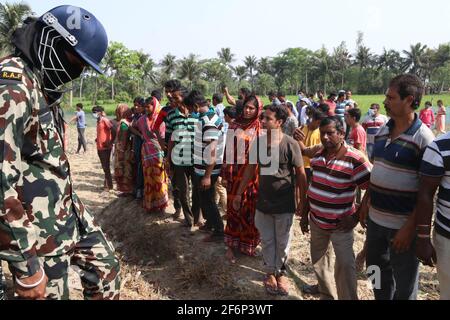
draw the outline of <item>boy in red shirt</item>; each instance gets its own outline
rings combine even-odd
[[[425,107],[420,113],[419,119],[420,117],[420,119],[427,127],[431,129],[435,122],[435,118],[431,102],[427,102],[425,103]]]
[[[97,137],[96,142],[98,153],[103,170],[105,174],[104,188],[107,193],[113,189],[113,182],[110,167],[111,154],[114,141],[114,136],[112,128],[113,126],[112,122],[106,117],[106,113],[104,112],[104,108],[100,106],[95,106],[92,110],[94,117],[97,118]]]
[[[367,139],[367,135],[365,129],[361,126],[359,122],[361,118],[361,109],[355,108],[347,111],[345,115],[345,120],[347,124],[351,129],[351,132],[348,138],[347,143],[352,146],[356,149],[366,153]]]

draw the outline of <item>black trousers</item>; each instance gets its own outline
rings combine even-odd
[[[222,235],[224,232],[224,225],[217,204],[215,200],[215,185],[219,176],[211,176],[211,187],[207,190],[201,190],[201,183],[202,177],[195,175],[195,182],[197,186],[199,194],[200,204],[203,216],[206,220],[206,226],[210,228],[210,229],[214,229],[214,233]]]
[[[111,156],[112,149],[107,149],[109,150],[98,150],[98,154],[105,176],[104,187],[109,189],[113,189],[113,183],[112,176],[110,168]]]
[[[194,180],[194,175],[195,175],[193,167],[174,166],[174,175],[178,192],[179,197],[185,218],[186,223],[189,227],[200,222],[200,208],[198,188],[197,187]],[[190,206],[189,199],[189,180],[192,184],[192,191],[191,195],[192,203],[192,207]]]

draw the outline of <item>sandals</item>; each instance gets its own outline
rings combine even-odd
[[[267,293],[271,295],[278,295],[279,291],[278,284],[277,280],[274,274],[267,274],[264,280],[264,286]]]

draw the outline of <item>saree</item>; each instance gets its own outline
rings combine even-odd
[[[234,147],[234,158],[232,163],[225,163],[222,172],[222,178],[228,182],[227,189],[227,221],[224,239],[226,245],[230,248],[238,250],[242,253],[249,256],[255,256],[256,249],[260,243],[260,236],[255,224],[255,216],[259,185],[259,180],[258,171],[256,168],[254,176],[247,186],[242,196],[242,207],[239,211],[234,210],[232,204],[246,169],[249,165],[249,153],[251,144],[261,133],[261,125],[259,120],[259,116],[262,110],[262,101],[257,97],[259,111],[253,119],[245,119],[241,115],[229,128],[229,132],[241,132],[234,137],[234,146],[227,138],[227,144],[226,148]],[[245,142],[245,154],[238,155],[237,145],[239,140]],[[238,162],[238,159],[245,160]]]
[[[127,194],[132,193],[135,185],[135,173],[134,166],[135,168],[134,154],[132,150],[132,141],[129,129],[131,125],[131,120],[132,112],[125,103],[118,106],[116,112],[116,116],[119,123],[117,127],[115,147],[114,158],[114,178],[116,182],[118,191]]]
[[[155,111],[151,116],[144,116],[139,119],[137,126],[143,137],[143,142],[141,156],[144,175],[144,194],[143,207],[148,212],[159,212],[164,210],[168,205],[169,200],[168,191],[168,178],[164,166],[164,161],[163,159],[164,153],[158,141],[158,138],[155,132],[151,129],[159,114]],[[162,137],[165,130],[165,126],[161,126],[160,134]]]

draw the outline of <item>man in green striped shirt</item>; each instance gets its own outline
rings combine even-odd
[[[166,92],[168,97],[178,106],[167,115],[167,120],[166,135],[170,136],[168,151],[168,162],[173,168],[173,172],[179,191],[180,199],[185,218],[185,225],[189,228],[200,224],[200,210],[198,190],[194,182],[194,162],[193,158],[194,152],[194,142],[195,130],[199,117],[195,115],[192,109],[183,104],[183,100],[188,94],[187,89],[181,86],[173,88],[171,92]],[[192,208],[189,204],[188,192],[189,181],[192,181]]]

